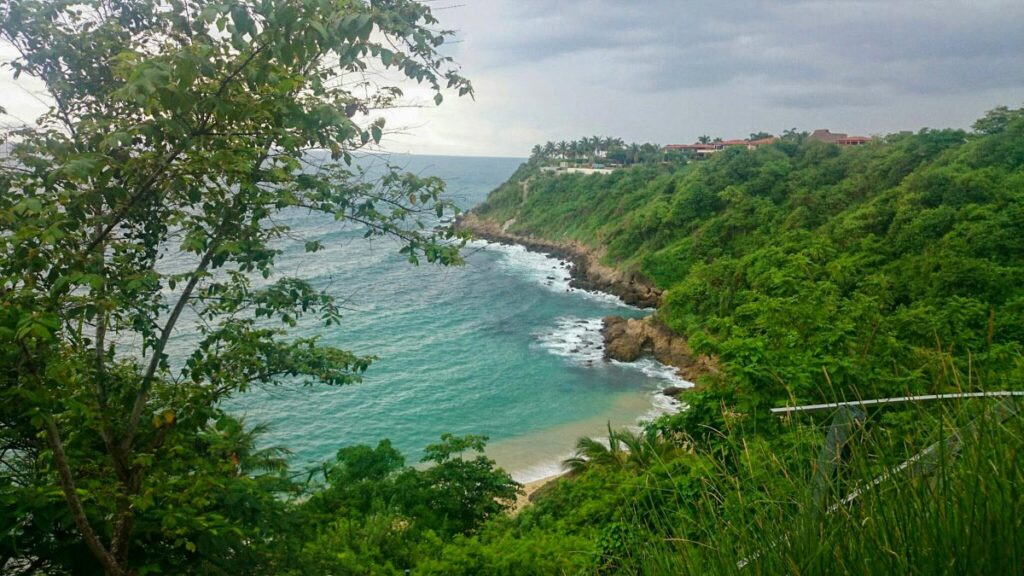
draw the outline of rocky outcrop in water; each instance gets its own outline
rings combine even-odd
[[[458,219],[457,228],[470,231],[476,238],[506,244],[514,244],[570,262],[571,287],[613,294],[630,305],[646,308],[656,308],[661,302],[662,291],[637,273],[615,269],[600,263],[600,253],[592,248],[575,242],[561,242],[540,238],[515,234],[508,231],[515,223],[514,219],[501,223],[480,218],[471,211]],[[695,355],[684,337],[673,332],[653,316],[640,319],[629,319],[613,316],[604,318],[602,332],[605,347],[604,358],[631,363],[645,355],[651,355],[660,362],[676,368],[679,376],[688,381],[694,382],[698,376],[717,371],[715,359],[704,355]],[[663,393],[673,397],[687,389],[671,386]]]
[[[717,371],[714,360],[708,356],[695,354],[684,337],[673,332],[653,315],[640,319],[630,319],[614,316],[604,318],[602,332],[605,348],[605,358],[625,362],[632,362],[645,355],[650,355],[663,364],[675,367],[681,377],[689,381],[694,381],[698,376]]]
[[[459,218],[457,227],[471,232],[475,237],[493,242],[522,245],[530,250],[541,252],[570,262],[571,287],[616,295],[627,304],[644,308],[656,308],[660,302],[662,292],[636,272],[618,270],[601,263],[600,253],[592,248],[575,242],[561,242],[510,233],[508,229],[514,220],[502,224],[481,218],[471,212]]]

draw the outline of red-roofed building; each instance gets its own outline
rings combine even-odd
[[[778,139],[775,136],[756,140],[738,139],[719,141],[707,144],[696,143],[692,144],[671,144],[663,147],[663,151],[689,152],[700,158],[706,157],[710,155],[726,148],[743,146],[750,150],[756,150],[758,147],[776,142]]]
[[[854,136],[839,139],[836,143],[841,146],[855,146],[864,145],[870,142],[872,138],[860,136]]]
[[[758,147],[770,144],[778,141],[778,137],[770,137],[761,139],[748,141],[747,144],[748,149],[752,150],[756,150]]]
[[[692,151],[712,149],[715,147],[710,144],[671,144],[664,146],[663,149],[667,151]]]
[[[842,146],[853,146],[864,145],[871,141],[871,138],[862,136],[850,136],[844,133],[832,133],[827,129],[816,129],[808,138],[808,140],[829,143],[833,143]]]

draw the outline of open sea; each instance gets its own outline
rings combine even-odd
[[[310,320],[292,331],[297,336],[321,335],[324,342],[378,358],[366,373],[362,384],[344,387],[281,385],[253,389],[232,399],[226,407],[249,422],[270,425],[262,443],[291,449],[293,468],[303,469],[332,458],[340,447],[388,439],[413,463],[418,462],[426,445],[437,441],[442,433],[488,435],[488,454],[522,482],[554,475],[580,435],[606,437],[606,425],[627,426],[673,408],[673,401],[656,393],[669,384],[686,385],[669,370],[650,359],[625,365],[602,360],[601,318],[608,315],[641,316],[650,313],[626,306],[612,296],[569,289],[566,263],[520,248],[475,241],[468,248],[466,266],[409,265],[392,240],[363,240],[362,230],[342,227],[333,219],[296,211],[277,219],[292,226],[297,239],[284,245],[277,269],[282,274],[296,275],[333,294],[345,307],[342,324],[327,328]],[[465,210],[481,202],[520,165],[521,159],[394,155],[389,161],[417,174],[439,176],[447,182],[447,195]],[[320,239],[327,249],[312,255],[304,252],[303,241]],[[193,337],[184,330],[175,336],[172,346],[184,351]]]

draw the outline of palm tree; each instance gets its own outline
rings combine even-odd
[[[628,155],[631,160],[631,164],[635,164],[639,162],[641,147],[636,143],[632,143],[628,148]]]
[[[600,145],[601,139],[597,135],[592,137],[583,139],[587,142],[589,157],[590,155],[590,162],[594,163],[597,151]]]
[[[207,426],[199,435],[211,458],[233,463],[236,475],[244,474],[253,475],[258,472],[275,474],[287,471],[289,450],[279,447],[272,447],[257,448],[257,438],[266,434],[268,425],[258,424],[247,428],[243,420],[227,420],[228,424],[220,429],[212,425]]]
[[[541,160],[543,155],[543,148],[538,144],[533,147],[531,151],[531,155],[530,160],[534,162],[537,162]]]
[[[649,163],[656,160],[660,151],[659,147],[650,143],[645,143],[640,146],[640,153],[642,162]]]
[[[639,431],[625,430],[617,432],[618,440],[623,447],[628,451],[627,461],[638,469],[646,469],[664,460],[677,450],[675,445],[665,439],[654,428],[647,428]]]
[[[625,430],[613,431],[609,423],[607,444],[589,437],[582,437],[577,441],[575,455],[563,461],[563,466],[571,472],[580,473],[592,467],[599,467],[617,470],[632,469],[643,470],[670,457],[677,449],[675,445],[668,441],[654,429],[647,429],[640,431]]]
[[[554,143],[548,140],[544,146],[543,151],[546,159],[551,158],[554,154],[556,147]]]
[[[711,141],[711,137],[707,135],[702,135],[698,137],[698,143],[703,144],[709,144]]]
[[[582,437],[577,440],[575,455],[563,461],[563,467],[572,472],[579,473],[595,466],[619,470],[626,468],[627,456],[624,450],[616,432],[612,430],[609,422],[608,427],[608,444],[588,437]]]
[[[569,144],[563,140],[558,143],[557,148],[559,156],[562,160],[566,160],[569,148]]]

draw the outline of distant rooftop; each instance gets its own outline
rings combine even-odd
[[[704,156],[724,149],[728,147],[744,146],[751,150],[755,150],[760,146],[770,144],[778,140],[774,135],[756,140],[742,139],[720,140],[715,142],[707,143],[681,144],[670,144],[663,147],[664,151],[691,151],[700,156]]]
[[[818,129],[808,136],[808,140],[829,143],[834,143],[843,146],[863,145],[871,141],[871,137],[859,136],[850,136],[845,133],[833,133],[827,129]]]

